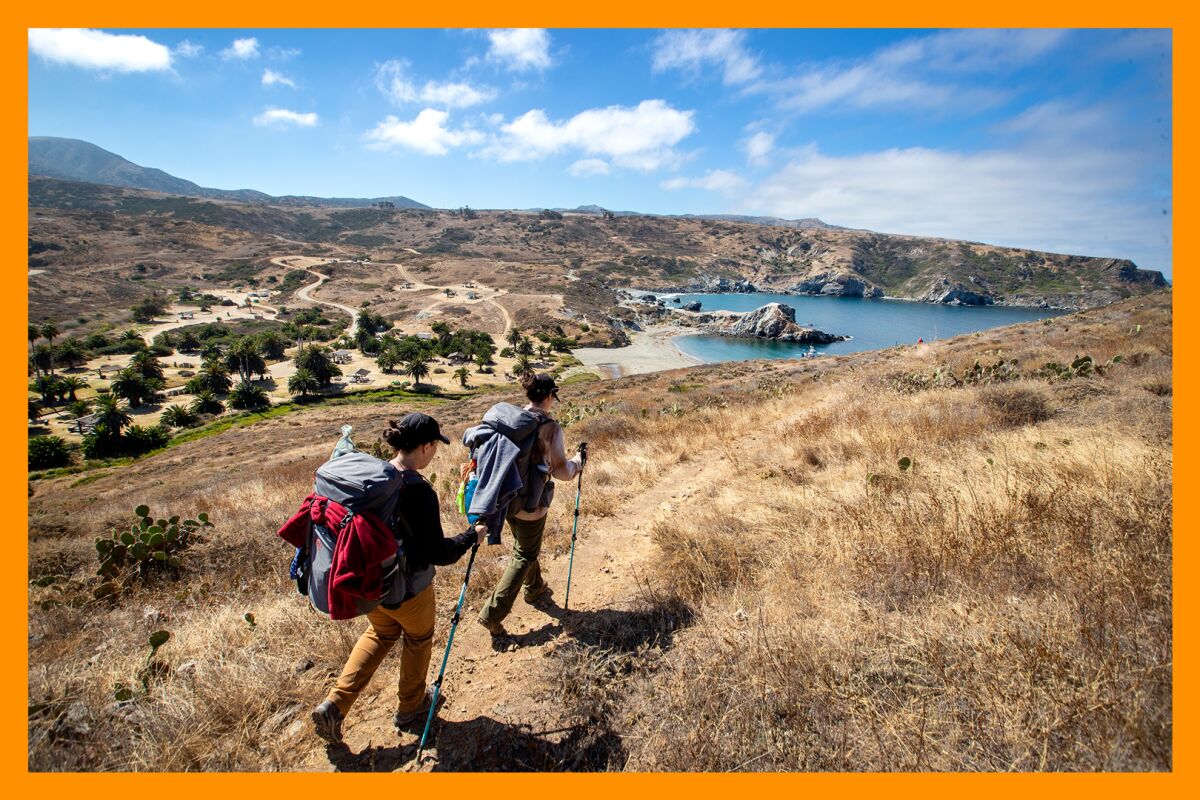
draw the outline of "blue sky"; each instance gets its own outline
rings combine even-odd
[[[932,235],[1087,255],[1121,257],[1170,273],[1172,205],[1171,33],[1145,30],[118,30],[36,29],[29,32],[29,133],[85,139],[134,161],[211,187],[324,196],[407,196],[435,207],[517,208],[589,205],[656,213],[729,213],[800,217],[894,233]]]

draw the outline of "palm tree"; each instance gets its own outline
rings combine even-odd
[[[518,343],[522,339],[522,335],[519,329],[513,326],[506,334],[506,341],[515,349]]]
[[[147,378],[138,372],[136,368],[131,366],[120,371],[110,385],[110,390],[113,395],[127,400],[131,408],[137,408],[145,402],[154,398],[156,391],[155,379]]]
[[[183,406],[175,404],[167,407],[163,412],[159,423],[175,428],[181,428],[193,426],[197,421],[196,415]]]
[[[265,407],[270,405],[268,396],[265,390],[247,381],[243,380],[232,390],[229,396],[229,403],[231,407],[238,409],[256,409]]]
[[[47,339],[48,343],[45,351],[48,357],[48,363],[44,369],[52,376],[54,375],[55,355],[55,350],[53,344],[54,338],[58,335],[59,331],[53,323],[47,322],[42,327],[42,331],[43,337]]]
[[[34,390],[38,392],[41,397],[42,404],[48,406],[53,404],[58,395],[59,383],[59,379],[52,375],[43,374],[34,380]]]
[[[521,354],[516,358],[513,368],[513,374],[519,377],[524,375],[533,371],[532,362],[529,356],[525,354]]]
[[[310,370],[301,368],[296,371],[289,379],[288,384],[288,392],[294,396],[298,395],[302,397],[318,394],[321,389],[321,383]]]
[[[164,373],[162,368],[158,359],[152,352],[147,349],[142,349],[132,355],[129,366],[134,369],[145,378],[152,379],[164,379]]]
[[[180,336],[178,343],[178,349],[182,352],[197,352],[201,345],[199,338],[191,330],[185,330]]]
[[[534,351],[532,342],[528,337],[522,336],[516,348],[517,354],[532,355]]]
[[[71,338],[63,341],[55,350],[55,360],[61,364],[65,364],[70,367],[74,367],[78,366],[86,361],[85,355],[82,347],[80,343],[77,339]]]
[[[468,369],[464,367],[460,367],[453,373],[453,377],[457,380],[463,388],[467,388],[469,373]]]
[[[41,328],[41,334],[52,346],[54,338],[58,336],[60,332],[56,326],[51,322],[45,322]]]
[[[283,358],[287,342],[277,331],[266,331],[258,335],[257,339],[260,351],[265,358],[279,359]]]
[[[427,358],[423,355],[414,355],[405,362],[404,369],[404,373],[412,377],[415,386],[419,386],[421,378],[427,377],[430,372]]]
[[[390,348],[384,350],[378,354],[376,361],[378,368],[385,373],[391,373],[399,362],[400,360],[394,348]]]
[[[485,354],[480,353],[475,356],[475,363],[477,366],[477,372],[482,373],[487,365],[489,360]]]
[[[61,391],[67,393],[67,399],[72,402],[77,401],[76,392],[88,386],[88,382],[84,379],[74,376],[67,376],[60,378],[59,385]]]
[[[224,406],[212,391],[206,389],[196,393],[195,397],[190,405],[190,411],[196,414],[208,414],[219,415],[225,410]]]
[[[232,382],[227,372],[220,364],[210,363],[204,366],[187,384],[188,391],[196,394],[205,390],[218,394],[223,394],[229,392]]]
[[[102,395],[96,400],[97,428],[103,426],[106,436],[113,439],[119,438],[121,431],[132,423],[132,417],[121,408],[116,397]]]
[[[144,341],[142,336],[136,331],[132,329],[128,329],[119,336],[119,341],[124,342],[130,342],[135,341],[140,342]]]
[[[253,374],[263,374],[266,369],[265,361],[260,353],[257,341],[253,337],[246,336],[238,339],[231,345],[225,356],[225,367],[231,371],[236,371],[243,382],[248,382]]]
[[[53,350],[49,345],[43,344],[35,345],[31,360],[34,367],[35,376],[43,373],[52,375],[53,355]]]
[[[76,400],[71,402],[68,408],[73,417],[78,418],[85,416],[91,413],[92,405],[91,401],[85,400]]]
[[[28,326],[28,338],[31,349],[36,342],[41,336],[41,330],[38,325],[31,323]]]

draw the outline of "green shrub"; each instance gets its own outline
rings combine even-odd
[[[120,436],[118,451],[129,454],[141,454],[164,447],[170,441],[171,435],[169,429],[162,425],[146,426],[132,425]]]
[[[49,435],[30,437],[28,444],[28,465],[30,470],[36,470],[67,466],[71,461],[70,450],[65,440],[58,436]]]

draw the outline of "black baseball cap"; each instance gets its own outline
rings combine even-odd
[[[538,394],[543,396],[552,395],[557,399],[559,387],[552,376],[546,373],[540,373],[535,375],[526,392],[533,394]]]
[[[432,417],[422,413],[416,412],[407,415],[400,420],[397,426],[402,435],[403,440],[402,449],[411,450],[426,443],[439,440],[446,444],[450,444],[450,440],[441,433],[439,423]]]

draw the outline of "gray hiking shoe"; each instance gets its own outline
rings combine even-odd
[[[414,710],[407,712],[396,712],[393,719],[394,727],[399,728],[404,728],[419,720],[423,721],[427,716],[433,700],[433,691],[432,687],[427,687],[425,694],[420,705]],[[439,710],[445,704],[447,697],[444,692],[439,692],[437,702]]]
[[[501,622],[493,622],[480,617],[476,619],[483,627],[489,631],[493,638],[502,637],[507,637],[508,633]]]
[[[326,699],[312,711],[312,718],[317,735],[328,742],[338,744],[342,742],[341,727],[343,716],[334,703]]]

